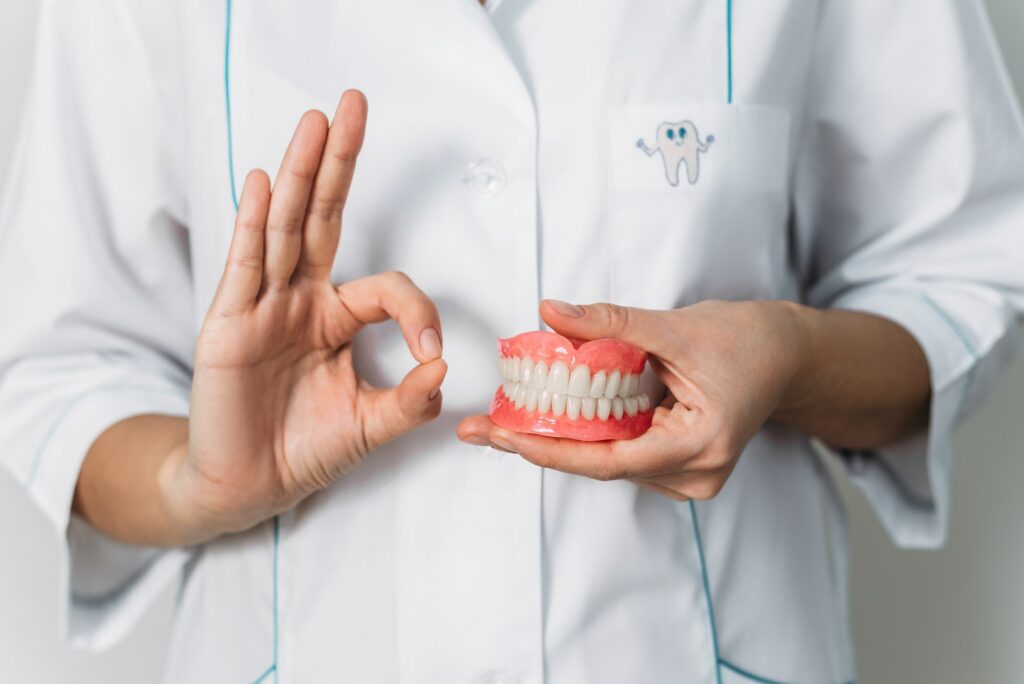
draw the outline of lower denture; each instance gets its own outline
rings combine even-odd
[[[498,389],[492,402],[490,416],[496,424],[511,430],[584,441],[630,439],[641,435],[650,427],[653,413],[648,395],[638,393],[639,377],[646,365],[646,353],[621,341],[606,339],[586,342],[570,339],[555,333],[537,331],[499,340],[499,368],[504,382]]]

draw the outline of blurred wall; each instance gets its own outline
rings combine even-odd
[[[940,553],[895,551],[860,495],[844,486],[851,513],[852,609],[861,683],[947,684],[1024,681],[1024,498],[1024,413],[1024,357],[1009,372],[990,403],[957,434],[956,480],[950,545]],[[0,680],[35,684],[149,682],[159,680],[172,613],[170,591],[129,640],[109,653],[98,656],[74,653],[57,639],[57,542],[21,491],[5,475],[0,475],[0,648],[4,663]],[[14,134],[27,79],[38,0],[6,0],[0,10],[0,187],[6,178]],[[1019,93],[1024,91],[1024,2],[1020,0],[987,0],[989,8]]]

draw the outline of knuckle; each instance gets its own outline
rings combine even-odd
[[[239,231],[247,233],[263,233],[263,226],[259,223],[253,220],[239,220],[237,227]]]
[[[300,233],[303,225],[303,219],[297,218],[286,218],[268,226],[268,231],[285,235],[290,236]]]
[[[328,154],[333,161],[341,165],[346,166],[354,165],[357,159],[357,152],[352,146],[346,146],[340,149],[331,149]]]
[[[290,282],[289,278],[264,274],[262,286],[264,291],[274,294],[276,296],[281,296],[289,290]]]
[[[342,213],[343,205],[341,199],[336,197],[330,198],[318,197],[314,197],[310,205],[309,214],[318,219],[326,221],[339,221]]]
[[[621,332],[627,329],[629,325],[629,312],[627,308],[612,304],[607,303],[602,305],[604,310],[604,314],[611,330],[617,332]]]
[[[227,268],[235,270],[261,270],[263,267],[263,259],[259,256],[241,256],[239,257],[229,257],[227,263]]]
[[[313,182],[316,176],[316,168],[311,165],[309,166],[296,166],[288,169],[287,173],[291,176],[293,180],[297,181],[303,184],[307,184]]]

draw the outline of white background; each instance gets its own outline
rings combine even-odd
[[[860,495],[843,486],[850,506],[852,537],[852,609],[861,683],[951,684],[1024,681],[1024,460],[1024,357],[1004,379],[985,409],[967,423],[956,438],[957,454],[951,541],[941,552],[902,552],[893,548]],[[170,591],[127,642],[100,656],[72,652],[57,639],[57,540],[11,479],[0,475],[0,682],[39,683],[157,682],[163,667],[173,599]],[[38,0],[4,0],[0,9],[0,185],[6,177],[13,139],[28,76]],[[1018,90],[1024,93],[1024,3],[1020,0],[986,0]]]

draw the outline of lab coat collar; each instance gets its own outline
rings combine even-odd
[[[532,93],[524,76],[491,18],[497,8],[505,0],[487,0],[484,7],[479,7],[479,0],[462,0],[458,3],[466,10],[457,13],[470,24],[462,34],[466,47],[476,58],[475,73],[484,73],[490,86],[482,86],[485,90],[493,90],[493,96],[507,101],[510,108],[515,111],[525,125],[532,127],[536,117]]]

